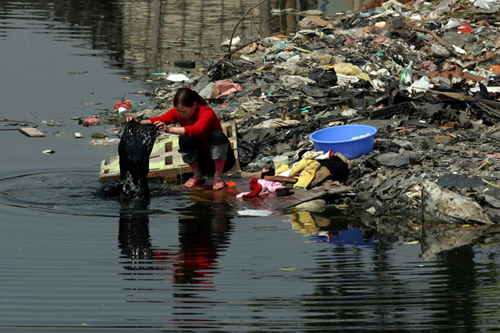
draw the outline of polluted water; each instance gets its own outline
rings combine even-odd
[[[222,52],[218,46],[231,35],[239,20],[257,1],[230,2],[102,1],[65,2],[59,1],[3,1],[0,19],[0,43],[2,80],[0,190],[1,235],[0,284],[0,332],[31,332],[68,331],[121,332],[127,330],[182,332],[325,331],[423,331],[494,332],[498,322],[498,249],[477,228],[444,223],[427,228],[417,222],[409,224],[404,216],[391,216],[376,220],[368,213],[348,213],[341,207],[325,207],[320,211],[271,209],[263,196],[250,202],[236,199],[236,186],[208,192],[179,189],[180,181],[148,180],[150,200],[118,200],[93,195],[100,188],[99,173],[102,161],[118,155],[118,144],[92,145],[98,133],[115,140],[125,125],[120,121],[83,126],[86,118],[113,119],[120,116],[113,108],[118,101],[134,100],[139,110],[156,108],[157,100],[149,92],[165,84],[150,73],[192,74]],[[264,1],[239,26],[238,35],[265,35],[294,30],[301,17],[296,13],[315,9],[334,16],[338,4],[326,1],[300,1],[292,9],[282,1]],[[35,128],[45,135],[34,138],[20,133],[19,128]],[[236,183],[242,180],[236,175],[227,178]],[[174,67],[177,60],[190,66]],[[455,238],[453,245],[441,240]],[[343,11],[355,9],[348,3]]]

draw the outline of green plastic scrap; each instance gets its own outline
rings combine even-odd
[[[432,37],[422,33],[417,33],[417,36],[420,38],[428,40],[433,40],[433,38]]]
[[[301,113],[308,113],[311,108],[311,106],[306,106],[300,109]]]
[[[278,42],[274,45],[275,49],[286,49],[290,46],[286,44],[287,43],[282,42]]]

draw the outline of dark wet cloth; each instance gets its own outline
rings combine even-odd
[[[330,159],[322,160],[318,160],[322,166],[325,166],[330,171],[332,180],[337,180],[341,182],[346,180],[349,176],[350,172],[348,166],[342,159],[337,156],[332,156],[332,158]]]
[[[150,194],[147,177],[149,172],[149,157],[154,145],[157,129],[155,125],[149,124],[143,125],[134,121],[126,123],[118,148],[119,156],[120,178],[123,183],[123,194],[128,197],[140,195],[148,198]]]
[[[120,177],[120,181],[114,181],[104,184],[94,195],[103,198],[113,198],[121,195],[121,199],[127,199],[140,198],[149,199],[150,193],[147,177],[149,170],[149,159],[155,140],[157,130],[156,126],[151,124],[143,125],[135,121],[133,122],[128,122],[125,127],[118,147],[119,157]]]

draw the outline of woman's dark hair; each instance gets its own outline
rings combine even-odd
[[[189,88],[181,88],[179,89],[178,89],[174,97],[173,102],[174,106],[183,105],[181,106],[191,107],[196,102],[203,106],[209,105],[208,104],[205,99],[202,98],[196,91],[192,90]]]

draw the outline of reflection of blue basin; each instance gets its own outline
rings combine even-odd
[[[345,230],[339,231],[329,231],[327,235],[322,235],[314,236],[313,240],[320,242],[334,243],[335,244],[349,246],[358,246],[362,247],[373,248],[374,243],[372,238],[368,239],[363,239],[363,232],[358,228],[350,228]]]

